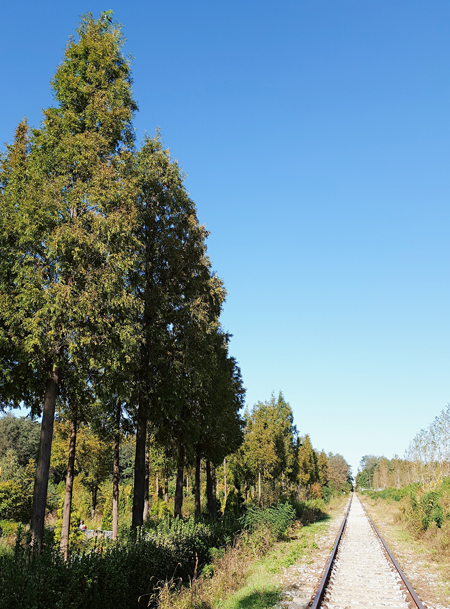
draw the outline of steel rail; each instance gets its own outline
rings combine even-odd
[[[353,494],[352,493],[350,500],[348,508],[339,531],[334,543],[333,550],[327,564],[312,605],[310,609],[317,609],[322,601],[324,594],[331,572],[332,567],[337,551],[347,520],[352,502],[353,498]]]
[[[390,551],[381,535],[373,522],[364,506],[360,499],[360,502],[367,517],[374,531],[381,542],[384,549],[388,555],[392,563],[399,574],[411,597],[418,608],[419,609],[426,609],[422,603],[417,595],[397,562]]]

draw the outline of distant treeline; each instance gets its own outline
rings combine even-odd
[[[381,456],[367,455],[362,458],[356,480],[356,485],[360,488],[382,490],[390,487],[399,489],[408,485],[419,483],[423,488],[428,489],[439,486],[445,478],[450,477],[450,405],[447,405],[427,428],[420,430],[411,442],[403,459],[396,455],[391,459]]]

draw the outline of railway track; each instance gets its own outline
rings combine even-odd
[[[358,497],[354,495],[335,542],[334,548],[313,601],[311,609],[347,609],[352,608],[391,609],[425,609],[370,519]]]

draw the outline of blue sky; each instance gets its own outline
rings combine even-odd
[[[198,208],[199,218],[211,232],[208,248],[214,268],[225,281],[229,293],[222,322],[233,335],[231,350],[240,363],[250,405],[281,389],[293,408],[300,433],[310,433],[315,448],[342,453],[355,469],[363,454],[402,454],[415,433],[429,424],[450,399],[450,326],[448,313],[450,297],[449,207],[450,9],[449,1],[365,0],[228,1],[110,2],[18,2],[2,6],[2,94],[0,98],[0,141],[11,142],[15,126],[24,115],[37,127],[42,109],[52,103],[49,81],[62,57],[68,36],[75,31],[81,14],[111,9],[124,27],[127,53],[133,53],[134,94],[141,108],[135,120],[138,140],[159,125],[165,142],[188,175],[186,185]]]

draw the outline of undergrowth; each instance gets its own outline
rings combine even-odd
[[[279,586],[274,584],[270,574],[278,574],[282,568],[289,567],[300,559],[308,547],[307,535],[302,533],[302,523],[296,519],[296,510],[292,504],[280,504],[264,510],[250,509],[241,521],[245,529],[230,547],[225,550],[213,550],[211,563],[205,566],[200,577],[195,579],[186,587],[180,587],[175,579],[164,583],[154,596],[158,609],[222,609],[245,608],[260,609],[273,606],[282,599]],[[314,512],[318,518],[323,518],[326,514],[319,508],[324,506],[313,502],[310,511],[303,510],[310,520]],[[289,535],[295,522],[298,529],[295,542],[291,545]],[[274,546],[278,540],[285,540],[285,546],[281,552],[273,551]],[[313,540],[309,547],[317,547]]]
[[[277,539],[284,538],[300,512],[307,519],[323,516],[323,503],[312,502],[311,506],[282,503],[266,509],[249,509],[241,519],[226,516],[215,522],[200,520],[167,518],[159,522],[151,521],[136,534],[124,530],[118,543],[95,539],[85,545],[83,550],[71,553],[66,563],[55,546],[54,533],[47,531],[43,551],[40,555],[32,556],[29,541],[29,532],[19,525],[15,545],[0,553],[0,607],[42,609],[80,609],[113,606],[119,609],[146,607],[157,601],[161,607],[207,609],[241,586],[247,575],[249,566],[255,559],[265,555]]]
[[[364,491],[363,494],[376,501],[383,500],[396,506],[393,516],[395,522],[401,523],[416,539],[422,539],[429,547],[431,552],[437,557],[447,560],[450,556],[450,479],[445,477],[441,484],[433,490],[425,490],[418,484],[412,484],[399,489],[388,488],[381,491]]]

